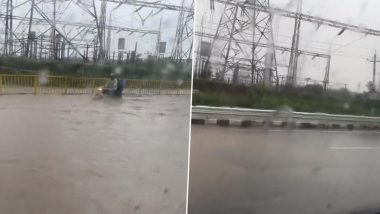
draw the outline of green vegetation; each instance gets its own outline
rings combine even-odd
[[[48,71],[50,75],[69,76],[101,77],[106,77],[109,73],[117,71],[120,72],[121,76],[126,78],[133,79],[167,80],[191,80],[191,63],[181,63],[175,62],[165,59],[156,60],[152,59],[141,60],[134,62],[130,62],[117,64],[103,63],[86,63],[79,61],[75,62],[61,61],[40,61],[28,58],[12,57],[2,57],[0,60],[0,73],[25,74],[35,74],[41,71]]]
[[[358,94],[352,93],[345,89],[324,91],[321,85],[310,85],[303,87],[291,88],[293,87],[284,87],[276,89],[268,89],[257,87],[256,88],[241,86],[233,86],[222,83],[199,80],[194,80],[194,88],[200,91],[193,94],[193,105],[225,106],[228,107],[238,107],[260,109],[280,109],[285,107],[289,107],[296,111],[305,112],[319,112],[337,114],[347,114],[369,116],[380,116],[380,100],[371,100],[368,93]]]

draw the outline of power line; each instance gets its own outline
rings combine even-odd
[[[349,46],[361,40],[368,35],[364,35],[359,38],[348,43],[343,45],[340,47],[333,50],[331,51],[336,51],[348,46]]]
[[[320,0],[316,0],[316,3],[305,13],[309,14],[313,11],[316,6],[320,5]]]
[[[340,44],[331,42],[327,42],[315,40],[311,40],[305,39],[300,38],[300,41],[303,42],[316,43],[329,45],[334,46],[340,46],[338,47],[343,46],[347,44]],[[356,50],[357,48],[362,49],[368,50],[372,50],[374,49],[369,47],[355,46]],[[284,38],[291,38],[290,36],[284,35],[279,34],[278,36]],[[352,45],[350,44],[346,46]],[[364,35],[363,37],[365,37]]]
[[[336,51],[349,46],[361,40],[367,36],[368,35],[364,35],[357,39],[356,39],[345,44],[341,44],[329,42],[325,42],[316,40],[312,40],[304,39],[300,38],[300,42],[306,42],[323,44],[335,46],[337,46],[339,47],[331,51],[333,52],[337,52]],[[215,32],[216,30],[215,28],[204,26],[203,28],[211,32]],[[365,47],[359,46],[361,47],[356,46],[355,48],[358,48],[367,50],[371,50],[374,48]],[[291,36],[280,34],[278,34],[278,37],[287,38],[291,38]],[[212,22],[204,22],[208,25],[217,25],[216,23]],[[246,34],[246,36],[252,36],[252,34],[241,32],[241,34]],[[319,48],[321,50],[326,50],[327,52],[327,49]],[[277,42],[282,42],[280,41],[279,41]],[[284,42],[283,42],[281,43],[286,43]],[[199,25],[198,28],[200,27]],[[304,47],[306,47],[305,45]]]
[[[349,54],[346,53],[348,52],[344,52],[335,50],[333,51],[331,51],[331,55],[347,57],[354,58],[358,59],[358,58],[362,59],[367,57],[367,55]],[[315,47],[316,46],[304,45],[300,44],[300,46],[303,50],[320,51],[327,51],[327,48]],[[307,41],[315,43],[319,43],[330,44],[337,46],[342,46],[344,45],[349,46],[346,44],[339,44],[324,42],[309,40],[300,40],[303,41]],[[279,40],[275,42],[278,44],[290,45],[288,41],[279,41]],[[370,48],[360,47],[356,47],[356,48],[367,49],[365,50],[370,50]],[[280,36],[282,37],[291,38],[288,36]],[[210,28],[204,27],[204,28],[214,30],[215,32],[215,30]],[[250,33],[248,36],[251,35]]]
[[[214,0],[217,2],[224,4],[234,5],[261,11],[264,12],[279,15],[285,17],[291,18],[293,19],[299,16],[301,20],[314,23],[318,23],[320,25],[324,25],[332,27],[351,31],[375,36],[380,36],[380,30],[372,29],[368,28],[340,22],[323,18],[318,17],[295,12],[273,7],[266,7],[255,5],[249,1],[242,2],[238,2],[227,0]]]

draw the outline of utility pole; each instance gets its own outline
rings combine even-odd
[[[258,83],[259,77],[259,72],[256,72],[256,64],[255,62],[256,58],[255,54],[257,46],[256,47],[255,41],[256,33],[256,29],[255,29],[257,25],[256,20],[256,10],[253,10],[253,14],[252,25],[253,29],[252,38],[252,48],[251,65],[251,85],[253,86],[255,84],[255,78],[257,82],[256,83]],[[256,6],[257,0],[253,0],[253,5]]]
[[[106,27],[105,29],[106,21],[106,15],[107,1],[103,0],[101,2],[101,9],[99,18],[98,33],[99,40],[98,54],[97,59],[103,60],[105,57],[105,33]]]
[[[30,50],[32,45],[30,44],[33,42],[32,33],[32,24],[34,8],[34,4],[35,4],[34,0],[31,0],[32,5],[30,13],[29,23],[28,28],[27,43],[24,55],[26,56],[24,57],[30,57],[28,56],[32,54],[28,53],[33,50]]]
[[[299,51],[299,42],[300,32],[301,20],[302,4],[302,0],[298,0],[297,10],[297,14],[295,18],[294,32],[292,40],[292,45],[290,57],[288,72],[288,84],[291,84],[292,86],[296,86],[297,80],[298,61]]]
[[[111,30],[109,27],[107,34],[106,48],[105,55],[106,56],[105,59],[110,60],[111,43]],[[109,26],[113,25],[112,24],[112,14],[113,10],[111,10],[109,16]]]
[[[53,18],[51,34],[51,57],[54,61],[57,57],[56,50],[56,0],[53,0]]]
[[[39,57],[40,61],[42,58],[43,44],[43,36],[45,35],[40,35],[40,48]]]
[[[85,59],[88,60],[89,52],[89,44],[86,45],[86,50]]]
[[[379,62],[380,62],[380,60],[377,59],[377,54],[376,49],[373,57],[373,59],[368,59],[366,60],[373,63],[373,81],[372,79],[374,90],[376,89],[376,63]]]
[[[330,73],[331,59],[331,55],[327,58],[327,62],[325,70],[325,75],[323,83],[323,87],[325,91],[327,90],[329,82],[330,82]]]
[[[13,7],[13,0],[7,0],[6,5],[5,27],[5,31],[4,48],[4,55],[9,56],[7,55],[12,55],[13,49]]]
[[[138,42],[136,42],[135,45],[133,57],[133,61],[134,63],[137,59],[137,50]]]
[[[155,55],[156,59],[159,59],[160,57],[160,51],[161,35],[161,28],[162,22],[162,18],[161,16],[159,27],[159,32],[157,36],[156,49]]]
[[[10,18],[9,16],[10,20],[10,23],[9,28],[10,32],[9,37],[9,53],[11,57],[13,54],[13,8],[14,10],[13,5],[13,0],[11,0],[10,3]]]

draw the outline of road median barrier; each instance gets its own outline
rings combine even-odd
[[[197,125],[214,125],[224,127],[231,127],[229,126],[248,128],[267,128],[306,129],[316,129],[347,130],[351,131],[354,130],[380,130],[380,118],[376,117],[368,117],[348,115],[338,115],[321,113],[289,112],[270,110],[265,110],[236,108],[218,107],[200,106],[194,106],[192,110],[192,124]]]

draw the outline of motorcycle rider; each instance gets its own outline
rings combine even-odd
[[[109,79],[106,83],[103,88],[103,94],[111,95],[112,96],[114,95],[116,90],[117,90],[118,84],[118,79],[114,76],[116,75],[112,73],[109,75]]]
[[[117,97],[121,98],[123,95],[124,90],[126,86],[126,80],[122,79],[118,79],[117,83],[117,87],[115,91],[114,90],[114,95]]]

